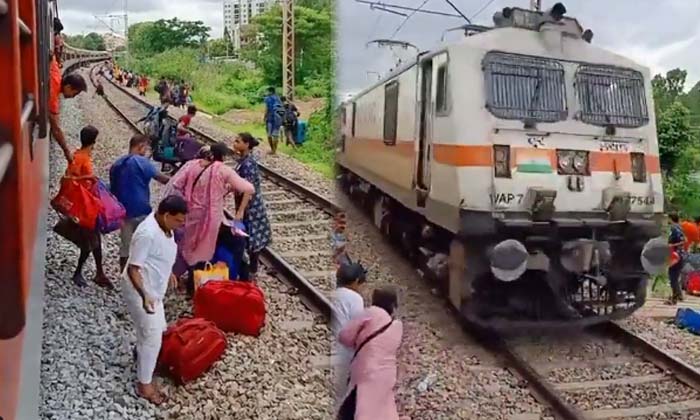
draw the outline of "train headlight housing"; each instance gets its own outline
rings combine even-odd
[[[589,175],[589,154],[585,151],[561,150],[557,150],[557,161],[558,173],[564,175]]]
[[[634,182],[647,182],[647,173],[646,168],[645,157],[644,153],[631,153],[631,167],[633,179]]]
[[[507,145],[494,145],[494,173],[495,177],[500,178],[511,178],[510,163],[510,147]]]

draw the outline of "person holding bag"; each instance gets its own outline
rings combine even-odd
[[[78,245],[80,249],[80,253],[77,266],[72,279],[75,284],[81,287],[88,286],[82,274],[82,269],[90,254],[94,256],[96,268],[95,284],[110,289],[114,288],[104,271],[101,244],[101,235],[95,226],[91,229],[67,222],[69,226],[62,227],[66,231],[74,230],[73,238],[79,238]],[[92,126],[86,126],[81,130],[80,135],[81,148],[73,154],[73,159],[68,165],[64,179],[70,181],[80,182],[88,191],[92,191],[97,179],[94,173],[92,159],[92,152],[97,140],[99,133],[98,129]],[[78,205],[88,205],[88,203],[78,203]],[[62,231],[59,227],[57,232]]]
[[[397,354],[402,340],[403,328],[401,321],[393,318],[398,302],[396,291],[392,288],[381,288],[374,290],[372,297],[372,305],[348,323],[339,334],[339,342],[354,349],[354,355],[350,364],[350,379],[348,388],[349,392],[344,399],[338,414],[338,420],[399,420],[395,399],[394,390],[397,380]]]
[[[233,169],[223,163],[224,157],[229,153],[229,149],[223,143],[218,143],[211,146],[208,152],[203,153],[202,158],[190,161],[181,168],[172,178],[166,189],[167,194],[174,192],[182,196],[188,204],[188,216],[184,226],[182,238],[178,244],[183,259],[190,273],[187,289],[190,296],[194,294],[193,273],[194,269],[202,268],[205,263],[211,261],[215,252],[217,239],[221,225],[224,220],[224,203],[226,195],[232,192],[247,194],[253,194],[255,190],[253,185],[239,176]],[[181,274],[176,271],[175,275]]]

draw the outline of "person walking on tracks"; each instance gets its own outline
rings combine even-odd
[[[274,87],[269,87],[267,96],[264,99],[266,108],[264,120],[266,127],[268,140],[271,150],[271,155],[275,155],[279,141],[280,131],[283,124],[283,119],[284,109],[279,97],[276,95]]]
[[[666,304],[674,305],[683,300],[683,295],[680,281],[680,277],[686,254],[684,247],[686,239],[682,229],[679,223],[679,215],[674,212],[669,214],[669,219],[671,223],[671,228],[668,241],[671,252],[677,256],[676,260],[671,262],[668,271],[669,280],[672,291],[672,295]]]
[[[223,143],[218,143],[211,146],[210,151],[205,158],[192,160],[183,166],[172,178],[166,189],[166,193],[174,192],[184,197],[188,205],[189,211],[187,220],[185,224],[182,240],[179,244],[182,257],[191,274],[198,265],[211,261],[215,252],[218,234],[224,218],[224,200],[227,194],[233,192],[251,194],[255,192],[254,185],[239,176],[235,170],[223,163],[225,155],[229,153],[229,149]],[[194,292],[192,275],[187,282],[189,294]]]
[[[184,224],[188,210],[187,205],[183,198],[176,196],[169,196],[161,201],[156,212],[149,215],[137,228],[131,241],[127,268],[122,272],[122,296],[136,331],[137,380],[136,391],[139,396],[157,405],[165,401],[165,397],[153,383],[153,376],[162,342],[162,335],[166,327],[163,301],[169,284],[172,290],[176,285],[176,277],[171,273],[176,258],[177,246],[174,239],[174,230]]]
[[[156,167],[151,160],[145,157],[150,145],[150,139],[143,135],[134,135],[129,142],[129,153],[117,159],[110,169],[110,185],[111,191],[122,204],[126,211],[126,218],[120,232],[121,242],[119,259],[121,272],[124,268],[129,255],[129,246],[133,235],[138,226],[152,211],[150,203],[150,181],[154,179],[162,184],[167,184],[170,178],[158,171]]]
[[[50,93],[48,102],[49,120],[52,136],[62,150],[67,161],[72,162],[73,156],[66,142],[65,137],[60,125],[60,97],[62,94],[64,98],[72,98],[83,92],[87,91],[87,87],[86,82],[82,76],[72,73],[66,75],[62,77],[57,58],[55,56],[50,63]]]
[[[92,151],[96,143],[99,133],[98,129],[92,126],[85,126],[80,133],[81,148],[76,151],[72,160],[68,166],[65,177],[84,183],[86,188],[90,189],[97,180],[94,173],[92,158]],[[88,286],[82,274],[83,266],[92,252],[95,262],[96,270],[95,283],[100,286],[112,289],[113,286],[105,273],[103,265],[103,258],[101,246],[101,234],[96,230],[90,230],[77,226],[76,228],[82,230],[82,236],[85,240],[84,244],[80,247],[80,252],[78,262],[72,279],[75,284],[81,287]]]
[[[390,288],[381,288],[373,292],[372,305],[348,323],[339,334],[339,341],[355,351],[350,367],[349,393],[344,399],[338,415],[339,420],[399,420],[394,391],[397,379],[397,354],[402,340],[403,328],[401,321],[393,318],[398,302],[396,291]]]
[[[258,268],[258,260],[260,252],[271,243],[272,234],[269,220],[266,211],[261,189],[261,180],[258,165],[252,153],[253,149],[260,143],[249,133],[244,132],[239,134],[234,141],[234,150],[242,157],[236,170],[239,175],[254,186],[254,192],[244,192],[236,197],[236,208],[235,220],[244,222],[249,239],[247,249],[249,260],[248,268],[250,280],[255,280]]]
[[[364,301],[360,291],[366,281],[366,270],[358,263],[348,263],[340,266],[336,273],[337,288],[332,292],[331,300],[335,309],[331,323],[331,328],[334,339],[331,350],[331,362],[333,369],[333,378],[335,385],[335,395],[338,400],[345,395],[349,377],[349,368],[353,353],[353,349],[341,344],[338,340],[339,335],[348,322],[362,313],[364,309]]]
[[[284,96],[282,96],[281,100],[284,110],[284,116],[283,121],[285,140],[287,145],[293,148],[296,147],[296,135],[298,127],[298,119],[300,114],[296,106]]]

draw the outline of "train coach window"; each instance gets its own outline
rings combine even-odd
[[[384,143],[388,145],[395,145],[397,137],[398,108],[399,92],[399,85],[398,81],[393,81],[385,86],[384,122]]]
[[[436,103],[436,112],[438,116],[445,116],[449,114],[448,97],[448,85],[447,64],[443,64],[438,68],[437,73]]]
[[[486,54],[482,64],[484,73],[486,88],[486,106],[494,116],[505,119],[524,120],[531,120],[537,122],[556,122],[566,119],[567,115],[566,92],[563,66],[559,62],[549,59],[496,52],[491,52]]]
[[[632,128],[639,127],[647,124],[649,120],[644,82],[642,73],[632,70],[605,66],[581,65],[577,70],[575,80],[580,108],[577,117],[582,121],[589,124],[603,126],[612,126]]]

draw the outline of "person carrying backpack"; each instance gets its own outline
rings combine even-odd
[[[274,86],[268,89],[268,94],[264,99],[266,108],[264,120],[266,127],[267,135],[271,150],[271,155],[275,155],[279,139],[279,132],[283,122],[282,118],[284,113],[284,108],[278,96],[276,95]]]
[[[285,134],[286,144],[294,148],[296,145],[296,134],[298,123],[298,118],[300,114],[296,106],[285,97],[282,95],[281,100],[284,110],[284,117],[283,122]]]

